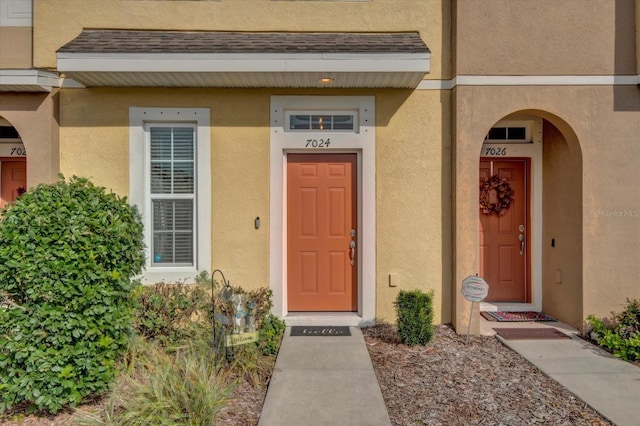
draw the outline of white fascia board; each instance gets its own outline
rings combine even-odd
[[[32,69],[5,69],[0,71],[0,86],[19,86],[40,87],[44,91],[51,91],[52,87],[60,87],[60,79],[57,73]]]
[[[415,54],[392,53],[388,54],[255,54],[251,55],[239,54],[103,54],[68,53],[57,53],[58,71],[63,72],[331,72],[421,72],[428,73],[430,69],[430,53]]]

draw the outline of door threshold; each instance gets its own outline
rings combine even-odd
[[[349,326],[360,327],[373,324],[367,324],[360,315],[355,312],[290,312],[284,316],[284,320],[287,326]]]

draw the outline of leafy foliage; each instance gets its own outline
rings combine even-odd
[[[159,284],[141,287],[135,322],[138,333],[131,338],[124,358],[126,375],[122,381],[122,385],[114,390],[106,406],[98,413],[84,412],[79,422],[83,425],[145,425],[181,424],[190,425],[213,424],[220,409],[226,405],[229,394],[239,382],[246,382],[255,387],[263,386],[268,381],[285,327],[283,321],[269,314],[271,292],[263,287],[249,292],[237,287],[232,290],[243,294],[255,304],[256,324],[261,338],[259,342],[228,348],[212,344],[212,316],[214,303],[216,316],[225,321],[216,320],[216,331],[223,335],[231,330],[229,321],[233,314],[231,305],[220,296],[219,287],[207,273],[202,273],[193,285],[159,283]],[[215,303],[208,291],[213,287]],[[214,342],[221,343],[225,339],[213,338]]]
[[[640,360],[640,300],[635,299],[631,300],[627,299],[627,306],[623,311],[614,315],[613,320],[606,321],[598,318],[592,315],[588,316],[587,321],[590,326],[599,346],[611,351],[613,355],[624,360]]]
[[[186,336],[188,329],[185,325],[192,320],[199,310],[203,309],[208,290],[201,285],[194,285],[158,283],[154,285],[140,287],[137,296],[138,305],[136,310],[133,324],[139,335],[147,339],[159,341],[164,345],[177,341]]]
[[[27,404],[35,411],[56,412],[66,404],[75,405],[88,395],[104,391],[115,377],[117,360],[126,348],[133,304],[131,293],[137,284],[130,279],[140,272],[144,262],[142,235],[143,227],[137,210],[129,205],[126,200],[95,186],[86,179],[73,176],[67,183],[63,178],[55,184],[43,184],[24,194],[11,206],[3,211],[0,223],[0,295],[2,299],[0,310],[0,413],[9,410],[16,404]]]
[[[157,342],[144,340],[137,336],[133,338],[127,358],[129,374],[124,377],[122,385],[114,390],[106,407],[101,413],[83,413],[78,423],[84,425],[209,425],[214,424],[218,411],[225,406],[229,392],[233,387],[233,381],[221,370],[217,368],[211,358],[205,335],[196,333],[191,345],[170,353]]]
[[[427,345],[433,338],[434,333],[433,322],[433,309],[432,304],[433,292],[425,293],[419,290],[411,291],[400,291],[394,303],[397,315],[398,333],[403,343],[411,346],[418,345]]]
[[[279,351],[282,339],[286,326],[284,321],[277,317],[271,314],[265,317],[260,330],[260,340],[258,343],[263,355],[277,355]]]

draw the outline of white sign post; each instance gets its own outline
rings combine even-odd
[[[474,304],[483,301],[488,295],[489,286],[484,279],[477,276],[469,276],[462,281],[462,286],[461,291],[465,299],[472,302],[468,326],[466,343],[468,344],[469,341],[470,329]]]

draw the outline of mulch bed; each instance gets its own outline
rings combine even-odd
[[[589,406],[504,345],[494,337],[483,336],[470,338],[469,344],[465,344],[466,336],[457,334],[448,326],[437,326],[434,341],[426,346],[408,347],[399,342],[395,327],[391,325],[377,325],[363,330],[365,339],[391,420],[393,425],[518,425],[541,424],[564,425],[612,425]]]

